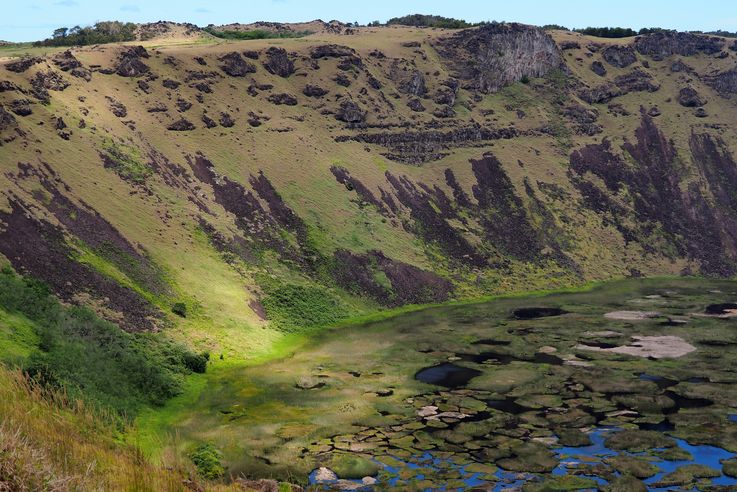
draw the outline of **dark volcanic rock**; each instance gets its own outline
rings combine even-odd
[[[366,112],[362,110],[360,106],[354,102],[349,100],[344,100],[335,115],[336,119],[354,125],[360,124],[364,122],[366,118]]]
[[[351,79],[345,74],[341,73],[336,75],[335,79],[334,79],[337,84],[344,87],[349,87],[351,84]]]
[[[335,58],[347,56],[353,56],[356,52],[351,48],[346,46],[333,44],[323,45],[313,48],[311,52],[311,57],[316,59],[319,58],[326,58],[331,57]]]
[[[147,109],[147,112],[152,113],[163,112],[167,112],[168,110],[167,106],[165,104],[158,102],[160,103],[156,103],[152,106]]]
[[[601,52],[604,59],[606,61],[611,65],[620,68],[624,68],[637,61],[637,58],[634,49],[628,45],[610,45]]]
[[[165,88],[173,90],[177,89],[181,84],[180,82],[170,79],[163,79],[162,84]]]
[[[602,127],[596,123],[598,116],[598,112],[580,105],[570,105],[564,111],[564,115],[575,124],[576,133],[583,134],[591,136],[602,132]]]
[[[91,80],[91,72],[83,67],[82,63],[75,57],[70,50],[66,50],[66,51],[59,53],[52,58],[53,63],[61,70],[65,72],[69,72],[74,76],[88,81]]]
[[[213,128],[217,126],[217,123],[211,118],[206,114],[203,114],[202,118],[201,119],[204,124],[205,124],[206,128]]]
[[[125,105],[119,101],[115,100],[115,99],[108,96],[107,98],[111,112],[116,116],[120,118],[127,116],[127,109]]]
[[[7,63],[4,67],[11,72],[20,73],[24,72],[32,66],[36,64],[40,63],[44,60],[39,57],[24,57],[19,60]]]
[[[331,166],[331,171],[338,182],[342,184],[350,191],[355,191],[361,200],[361,203],[367,203],[374,206],[384,215],[388,215],[389,213],[382,202],[378,200],[372,192],[360,181],[351,175],[347,169],[337,166]]]
[[[432,114],[438,118],[451,118],[456,116],[455,110],[450,106],[443,106],[443,107],[435,109]]]
[[[266,61],[262,63],[265,69],[270,73],[277,75],[284,78],[289,77],[295,70],[293,61],[290,58],[286,50],[282,48],[271,47],[266,50]]]
[[[610,83],[604,83],[604,84],[591,88],[583,88],[578,91],[578,94],[581,99],[590,104],[603,103],[607,102],[616,97],[622,94],[622,91],[617,87]]]
[[[423,96],[426,92],[426,87],[424,77],[420,71],[415,70],[410,73],[408,77],[400,82],[398,88],[404,93],[416,96]]]
[[[222,71],[231,76],[236,77],[243,77],[250,73],[256,73],[256,67],[252,64],[243,59],[243,57],[236,51],[225,54],[218,59],[221,63],[220,67]]]
[[[31,83],[36,87],[43,87],[44,89],[56,91],[63,91],[70,85],[68,81],[62,77],[59,73],[52,70],[44,72],[37,72]]]
[[[704,108],[700,107],[694,111],[694,116],[701,118],[707,117],[708,115],[707,111]]]
[[[297,105],[297,98],[291,94],[285,93],[278,93],[276,94],[272,94],[267,97],[268,101],[276,105],[284,105],[293,106]]]
[[[412,98],[407,104],[407,105],[412,111],[419,112],[424,112],[426,109],[419,98]]]
[[[235,122],[228,112],[224,112],[222,113],[221,113],[219,121],[220,121],[221,126],[228,128],[235,126]]]
[[[31,103],[26,99],[16,99],[11,102],[9,107],[12,112],[19,116],[27,116],[33,113],[30,105]]]
[[[246,50],[243,52],[243,56],[249,59],[255,60],[259,60],[260,55],[259,51],[253,50]]]
[[[557,46],[550,36],[540,28],[513,23],[487,25],[474,29],[466,29],[438,41],[436,48],[445,61],[455,72],[457,78],[463,81],[464,87],[485,93],[494,92],[525,77],[540,77],[556,69],[566,69]]]
[[[192,106],[192,103],[188,101],[181,98],[177,98],[176,105],[179,112],[185,112],[189,110]]]
[[[680,90],[677,97],[677,101],[684,107],[698,107],[702,106],[706,104],[706,100],[700,96],[698,92],[694,88],[690,87],[685,87]]]
[[[194,124],[183,118],[167,126],[167,129],[173,131],[190,131],[195,129]]]
[[[579,43],[575,41],[569,41],[563,41],[560,45],[561,50],[579,49],[581,48],[580,43]]]
[[[0,131],[3,131],[7,129],[16,124],[16,120],[14,116],[10,112],[6,111],[4,107],[0,104]]]
[[[652,77],[649,73],[639,69],[635,69],[629,73],[615,77],[614,82],[624,93],[641,91],[654,92],[658,90],[660,86]]]
[[[318,98],[322,97],[328,93],[328,91],[320,87],[315,85],[307,84],[303,90],[303,94],[308,97],[313,97]]]
[[[692,73],[693,69],[689,66],[679,59],[672,63],[670,68],[671,72],[676,73],[683,72]]]
[[[733,69],[711,76],[705,78],[705,82],[722,96],[728,96],[732,94],[737,94],[737,69]]]
[[[605,76],[607,72],[607,71],[605,67],[601,62],[597,60],[598,61],[593,61],[590,67],[592,71],[596,74],[600,76]]]
[[[661,59],[675,54],[683,56],[691,56],[698,53],[713,54],[717,53],[721,51],[724,43],[721,38],[710,36],[683,32],[667,31],[661,31],[636,37],[634,45],[636,50],[641,54],[650,56],[656,59]]]
[[[145,48],[141,46],[134,46],[122,51],[119,56],[115,72],[116,73],[121,76],[128,77],[139,77],[150,72],[150,67],[141,61],[141,58],[149,58],[149,55]]]

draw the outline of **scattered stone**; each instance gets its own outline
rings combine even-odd
[[[318,378],[309,376],[302,376],[294,385],[299,389],[305,390],[318,389],[326,386],[326,383]]]
[[[338,478],[337,474],[328,468],[324,467],[319,467],[315,473],[314,478],[315,482],[329,482],[337,480]]]
[[[10,110],[16,115],[24,117],[32,114],[31,103],[28,99],[16,99],[11,102],[9,106]]]
[[[208,129],[213,128],[217,126],[217,123],[211,118],[206,114],[203,114],[203,115],[201,119],[202,121]]]

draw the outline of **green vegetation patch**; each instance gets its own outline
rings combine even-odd
[[[202,478],[209,479],[218,479],[224,476],[225,470],[221,462],[222,454],[212,444],[208,443],[199,446],[190,454],[190,458],[197,468],[198,473]]]
[[[348,317],[350,313],[347,305],[339,298],[323,287],[294,284],[285,284],[266,289],[266,294],[262,301],[268,317],[278,329],[289,332],[293,332],[316,327],[329,325]]]
[[[26,344],[36,338],[37,346],[27,351],[26,370],[36,380],[52,388],[64,389],[72,399],[82,399],[94,406],[111,409],[121,416],[133,417],[144,405],[159,405],[181,392],[184,375],[194,372],[204,372],[209,355],[193,353],[183,346],[154,333],[129,334],[84,307],[64,307],[52,295],[47,285],[36,280],[16,276],[9,268],[0,272],[0,308],[15,321],[10,328],[13,339],[21,338]],[[32,322],[33,334],[29,332],[29,325],[21,316]],[[8,357],[13,351],[3,352],[2,357]]]

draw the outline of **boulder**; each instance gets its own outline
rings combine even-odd
[[[183,118],[167,126],[167,129],[173,131],[190,131],[196,128],[194,124]]]
[[[596,74],[600,76],[605,76],[607,72],[606,68],[605,67],[601,61],[595,60],[597,61],[593,61],[590,67],[592,71]]]
[[[425,108],[420,99],[416,98],[412,98],[407,104],[407,105],[412,111],[419,112],[424,112],[426,108]]]
[[[173,90],[177,89],[180,85],[180,84],[181,83],[171,79],[163,79],[162,84],[165,88]]]
[[[235,126],[235,122],[229,113],[225,112],[224,112],[222,113],[221,113],[219,121],[221,126],[228,128]]]
[[[335,116],[339,120],[354,125],[365,122],[366,114],[354,101],[346,100],[341,103],[340,107]]]
[[[620,68],[625,68],[635,62],[637,59],[634,49],[628,45],[611,45],[602,50],[602,57],[611,65]]]
[[[329,92],[327,90],[315,85],[307,84],[303,90],[303,94],[308,97],[321,98]]]
[[[256,72],[256,67],[252,64],[243,59],[243,57],[236,51],[225,54],[218,59],[221,63],[220,67],[223,72],[232,77],[243,77],[250,73]]]
[[[706,104],[706,100],[702,97],[699,94],[694,88],[690,87],[687,87],[680,89],[677,98],[678,103],[685,107],[700,107]]]
[[[705,78],[706,84],[713,88],[721,95],[727,97],[733,94],[737,94],[737,68],[736,68],[710,76]]]
[[[286,50],[282,48],[271,47],[266,50],[266,60],[263,64],[264,68],[270,73],[277,75],[284,78],[289,77],[295,70],[293,61],[290,59]]]
[[[141,61],[141,58],[149,58],[150,56],[145,48],[141,46],[135,46],[127,48],[120,53],[115,71],[119,75],[125,77],[140,77],[150,72],[150,67]]]
[[[17,115],[25,117],[32,114],[31,103],[26,99],[16,99],[11,102],[9,107],[12,112]]]

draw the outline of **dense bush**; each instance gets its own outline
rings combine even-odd
[[[430,27],[456,29],[472,27],[479,24],[475,24],[469,23],[464,20],[457,19],[434,15],[414,14],[392,18],[387,21],[387,25],[400,25],[418,27]]]
[[[208,443],[199,446],[195,451],[190,454],[190,458],[197,468],[198,474],[202,477],[208,479],[217,479],[222,477],[226,473],[221,462],[221,454],[213,445]]]
[[[187,308],[185,304],[181,302],[176,302],[172,307],[172,312],[177,315],[183,318],[186,318],[187,314]]]
[[[639,33],[630,28],[614,27],[588,27],[584,28],[574,29],[574,31],[585,35],[607,38],[619,38],[635,36]]]
[[[341,300],[322,287],[287,284],[268,289],[262,301],[268,317],[279,329],[291,332],[331,324],[348,316],[348,308]]]
[[[72,28],[61,27],[55,30],[51,38],[36,42],[35,45],[40,46],[71,46],[86,45],[130,41],[135,40],[135,34],[136,24],[132,23],[124,23],[117,21],[103,21],[87,27],[76,26]]]
[[[70,397],[83,399],[90,403],[113,409],[120,415],[134,416],[143,405],[160,404],[181,392],[183,376],[193,371],[204,372],[209,356],[195,354],[181,345],[152,333],[132,334],[125,332],[114,324],[101,319],[89,309],[78,307],[64,307],[51,294],[47,286],[41,282],[17,276],[8,269],[0,272],[0,307],[7,311],[20,313],[34,322],[40,341],[38,349],[25,363],[25,368],[31,376],[48,385],[66,390]]]
[[[276,32],[265,30],[251,30],[247,31],[229,30],[218,30],[211,26],[207,26],[202,30],[216,37],[224,39],[249,40],[261,39],[284,38],[294,38],[303,37],[314,33],[311,31],[298,31]]]

